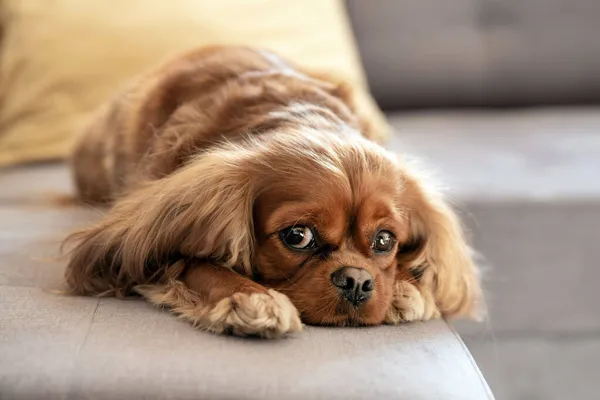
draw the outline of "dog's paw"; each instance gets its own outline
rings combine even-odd
[[[396,324],[404,322],[417,321],[422,321],[440,317],[440,313],[436,306],[432,296],[426,296],[421,293],[416,286],[406,281],[399,280],[394,283],[394,291],[392,301],[384,322],[390,324]]]
[[[266,293],[236,293],[229,297],[221,300],[211,309],[203,319],[206,324],[205,329],[218,333],[229,333],[239,336],[257,336],[267,338],[276,338],[284,335],[302,330],[302,324],[297,310],[286,295],[271,289]]]

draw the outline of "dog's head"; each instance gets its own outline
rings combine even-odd
[[[479,292],[478,281],[457,217],[437,194],[427,190],[405,164],[376,144],[353,134],[325,133],[306,127],[300,132],[278,132],[235,143],[229,143],[209,149],[169,176],[151,183],[118,202],[106,219],[81,235],[81,242],[75,250],[71,263],[86,266],[72,271],[68,277],[70,286],[81,292],[123,288],[162,279],[165,273],[161,268],[175,258],[202,259],[235,270],[288,295],[307,323],[343,325],[377,324],[383,321],[391,300],[393,284],[398,270],[415,271],[430,289],[442,314],[449,316],[468,314],[475,310]]]
[[[268,168],[260,168],[260,180],[253,207],[253,274],[264,284],[286,293],[299,310],[304,320],[311,323],[328,324],[376,324],[382,321],[390,303],[397,264],[395,257],[399,247],[408,240],[409,232],[405,211],[400,207],[402,184],[394,160],[377,146],[359,137],[343,138],[311,132],[305,132],[301,135],[281,137],[268,145],[273,147],[260,157]]]

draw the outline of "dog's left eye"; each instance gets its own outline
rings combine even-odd
[[[292,226],[281,230],[279,234],[282,241],[289,247],[295,250],[307,250],[314,249],[318,246],[316,246],[315,236],[313,232],[309,227],[305,226]]]
[[[382,230],[377,233],[370,247],[377,253],[387,253],[393,249],[396,241],[395,237],[390,231]]]

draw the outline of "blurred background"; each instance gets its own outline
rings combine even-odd
[[[244,0],[203,1],[83,0],[1,0],[0,5],[0,168],[22,171],[0,189],[9,198],[28,177],[29,164],[63,159],[68,153],[74,135],[95,108],[132,77],[171,54],[193,46],[218,43],[242,43],[267,47],[309,68],[334,71],[358,87],[375,120],[384,118],[373,105],[377,101],[394,131],[388,148],[420,157],[446,185],[450,197],[463,216],[473,243],[486,267],[485,282],[490,318],[481,324],[459,322],[455,324],[498,399],[584,399],[597,397],[600,362],[600,267],[600,70],[600,0]],[[64,168],[48,164],[49,175],[35,184],[36,191],[68,189]]]

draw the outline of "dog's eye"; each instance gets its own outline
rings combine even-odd
[[[370,247],[377,253],[386,253],[392,250],[394,247],[396,240],[394,236],[390,231],[382,230],[377,233]]]
[[[293,226],[281,230],[279,234],[282,241],[289,247],[295,250],[307,250],[314,249],[318,246],[316,246],[315,236],[313,232],[309,227],[305,226]]]

